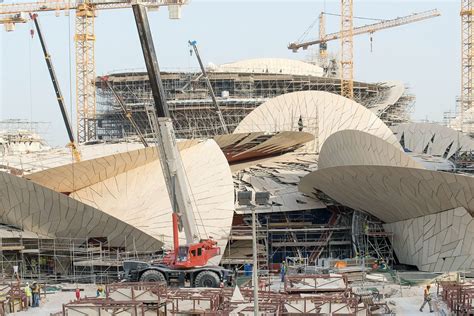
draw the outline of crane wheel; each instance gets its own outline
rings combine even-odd
[[[218,274],[212,271],[201,271],[197,276],[194,283],[195,283],[195,287],[203,287],[216,288],[220,287],[220,278]]]
[[[154,270],[148,270],[144,272],[143,273],[140,278],[140,282],[162,282],[166,283],[166,280],[164,276],[161,272]]]

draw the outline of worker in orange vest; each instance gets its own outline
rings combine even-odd
[[[424,306],[428,303],[430,310],[430,312],[434,312],[433,309],[431,299],[430,289],[430,285],[427,285],[425,289],[424,290],[424,300],[422,305],[420,308],[420,312],[424,312],[423,311]]]

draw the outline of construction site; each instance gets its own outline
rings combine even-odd
[[[444,63],[461,65],[460,89],[450,105],[437,112],[438,122],[412,118],[420,104],[408,70],[403,78],[372,81],[359,79],[355,39],[360,35],[369,35],[371,52],[374,33],[383,37],[386,29],[414,29],[425,23],[434,27],[446,12],[432,8],[395,17],[371,18],[359,13],[359,0],[341,0],[326,6],[326,0],[312,3],[312,23],[299,39],[279,48],[293,58],[261,56],[285,56],[277,51],[253,52],[249,58],[236,61],[231,49],[214,52],[190,38],[184,52],[193,67],[176,64],[173,69],[160,67],[172,51],[157,22],[165,17],[173,21],[172,27],[196,27],[186,22],[188,9],[206,7],[197,0],[109,0],[0,2],[0,19],[10,43],[27,32],[29,49],[29,75],[23,74],[22,83],[29,86],[30,119],[2,113],[0,123],[0,315],[92,315],[413,315],[432,313],[439,315],[474,315],[474,77],[473,56],[474,0],[456,0],[457,32],[461,34],[460,57],[446,55]],[[134,45],[141,69],[117,70],[112,61],[117,54],[122,69],[132,69],[118,50],[99,63],[97,43],[101,12],[111,21],[123,11],[130,15],[120,20],[131,32],[121,34],[130,48]],[[19,58],[1,59],[2,86],[9,90],[16,75],[10,69],[25,62]],[[68,51],[57,51],[58,29],[51,27],[51,19],[68,19]],[[41,95],[32,95],[33,65],[42,68]],[[13,114],[9,91],[0,100],[3,112]],[[55,121],[47,122],[32,111],[46,103],[52,110],[40,109]],[[209,15],[225,15],[226,5],[217,5]],[[225,52],[226,62],[205,63]],[[113,50],[113,36],[99,40]],[[384,67],[370,69],[385,79]],[[402,9],[413,12],[413,3],[405,2]],[[296,10],[303,10],[303,4],[286,5]],[[443,93],[432,88],[429,94]],[[50,139],[61,139],[59,145]]]

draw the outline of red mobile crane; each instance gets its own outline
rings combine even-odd
[[[151,264],[139,261],[124,261],[124,268],[125,278],[130,281],[158,281],[170,283],[176,280],[181,286],[187,282],[194,287],[218,287],[223,283],[232,283],[232,272],[219,266],[207,266],[208,260],[220,254],[220,249],[212,238],[200,239],[194,216],[194,206],[191,202],[190,192],[188,192],[188,185],[180,155],[176,143],[174,131],[168,108],[147,16],[146,8],[138,3],[132,6],[144,57],[155,106],[155,112],[151,124],[154,130],[156,143],[165,180],[173,211],[172,217],[173,227],[173,243],[174,249],[164,257],[163,261],[158,264]],[[178,237],[180,227],[184,230],[186,238],[186,245],[180,245]]]

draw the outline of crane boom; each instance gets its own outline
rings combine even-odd
[[[96,39],[94,27],[97,10],[128,8],[137,0],[41,0],[36,2],[0,3],[0,20],[0,24],[4,24],[7,31],[13,31],[16,23],[24,23],[23,19],[12,19],[10,15],[24,13],[55,12],[75,10],[76,14],[74,41],[75,39],[76,83],[76,107],[77,141],[80,143],[96,139],[97,134],[96,115],[95,64],[95,41]],[[180,7],[188,2],[188,0],[139,0],[140,4],[155,8],[162,6],[169,6],[169,19],[177,19],[180,15]],[[8,18],[1,18],[4,14]]]
[[[210,95],[213,102],[214,108],[221,124],[222,129],[225,134],[228,134],[229,132],[221,111],[218,104],[213,88],[204,66],[200,57],[196,41],[188,41],[189,45],[191,45],[192,46],[199,64],[201,69],[202,74],[204,78]]]
[[[5,26],[5,30],[8,32],[14,31],[15,29],[15,25],[18,23],[27,23],[28,19],[26,17],[24,13],[16,13],[14,14],[6,15],[2,17],[0,17],[0,24],[2,24]]]
[[[194,206],[191,200],[188,183],[176,142],[174,131],[167,104],[155,50],[147,16],[145,7],[139,4],[132,5],[139,35],[155,106],[155,111],[157,118],[155,122],[158,125],[155,127],[156,133],[155,137],[160,160],[172,207],[173,212],[177,215],[184,230],[186,237],[187,244],[192,244],[199,240],[199,235],[194,216]]]
[[[432,10],[426,11],[392,19],[379,22],[372,24],[359,27],[353,28],[352,33],[353,36],[368,33],[373,33],[381,30],[395,27],[428,19],[436,17],[441,15],[437,8]],[[310,46],[323,43],[334,40],[338,39],[342,36],[341,31],[323,35],[319,39],[306,42],[298,43],[290,43],[287,48],[293,51],[293,52],[297,52],[301,48],[306,49]]]
[[[28,13],[73,10],[78,8],[86,2],[81,0],[73,1],[62,1],[44,0],[46,1],[10,3],[2,3],[0,6],[0,15],[15,14],[23,12]],[[128,8],[132,5],[132,0],[87,0],[87,4],[94,7],[95,10]],[[147,0],[143,1],[140,1],[140,4],[150,7],[157,7],[167,5],[181,5],[186,3],[186,1],[180,0]]]
[[[340,75],[341,79],[341,95],[352,100],[354,96],[353,89],[353,17],[353,0],[341,0],[341,29],[340,33],[341,43],[340,59],[341,67]]]
[[[63,96],[57,79],[55,71],[50,54],[49,54],[46,43],[43,36],[39,21],[37,14],[30,14],[30,18],[34,21],[35,26],[41,45],[49,73],[55,92],[57,100],[61,113],[67,131],[68,137],[70,142],[68,146],[71,147],[72,152],[76,162],[80,161],[80,154],[77,147],[74,137],[73,129],[66,109]]]

